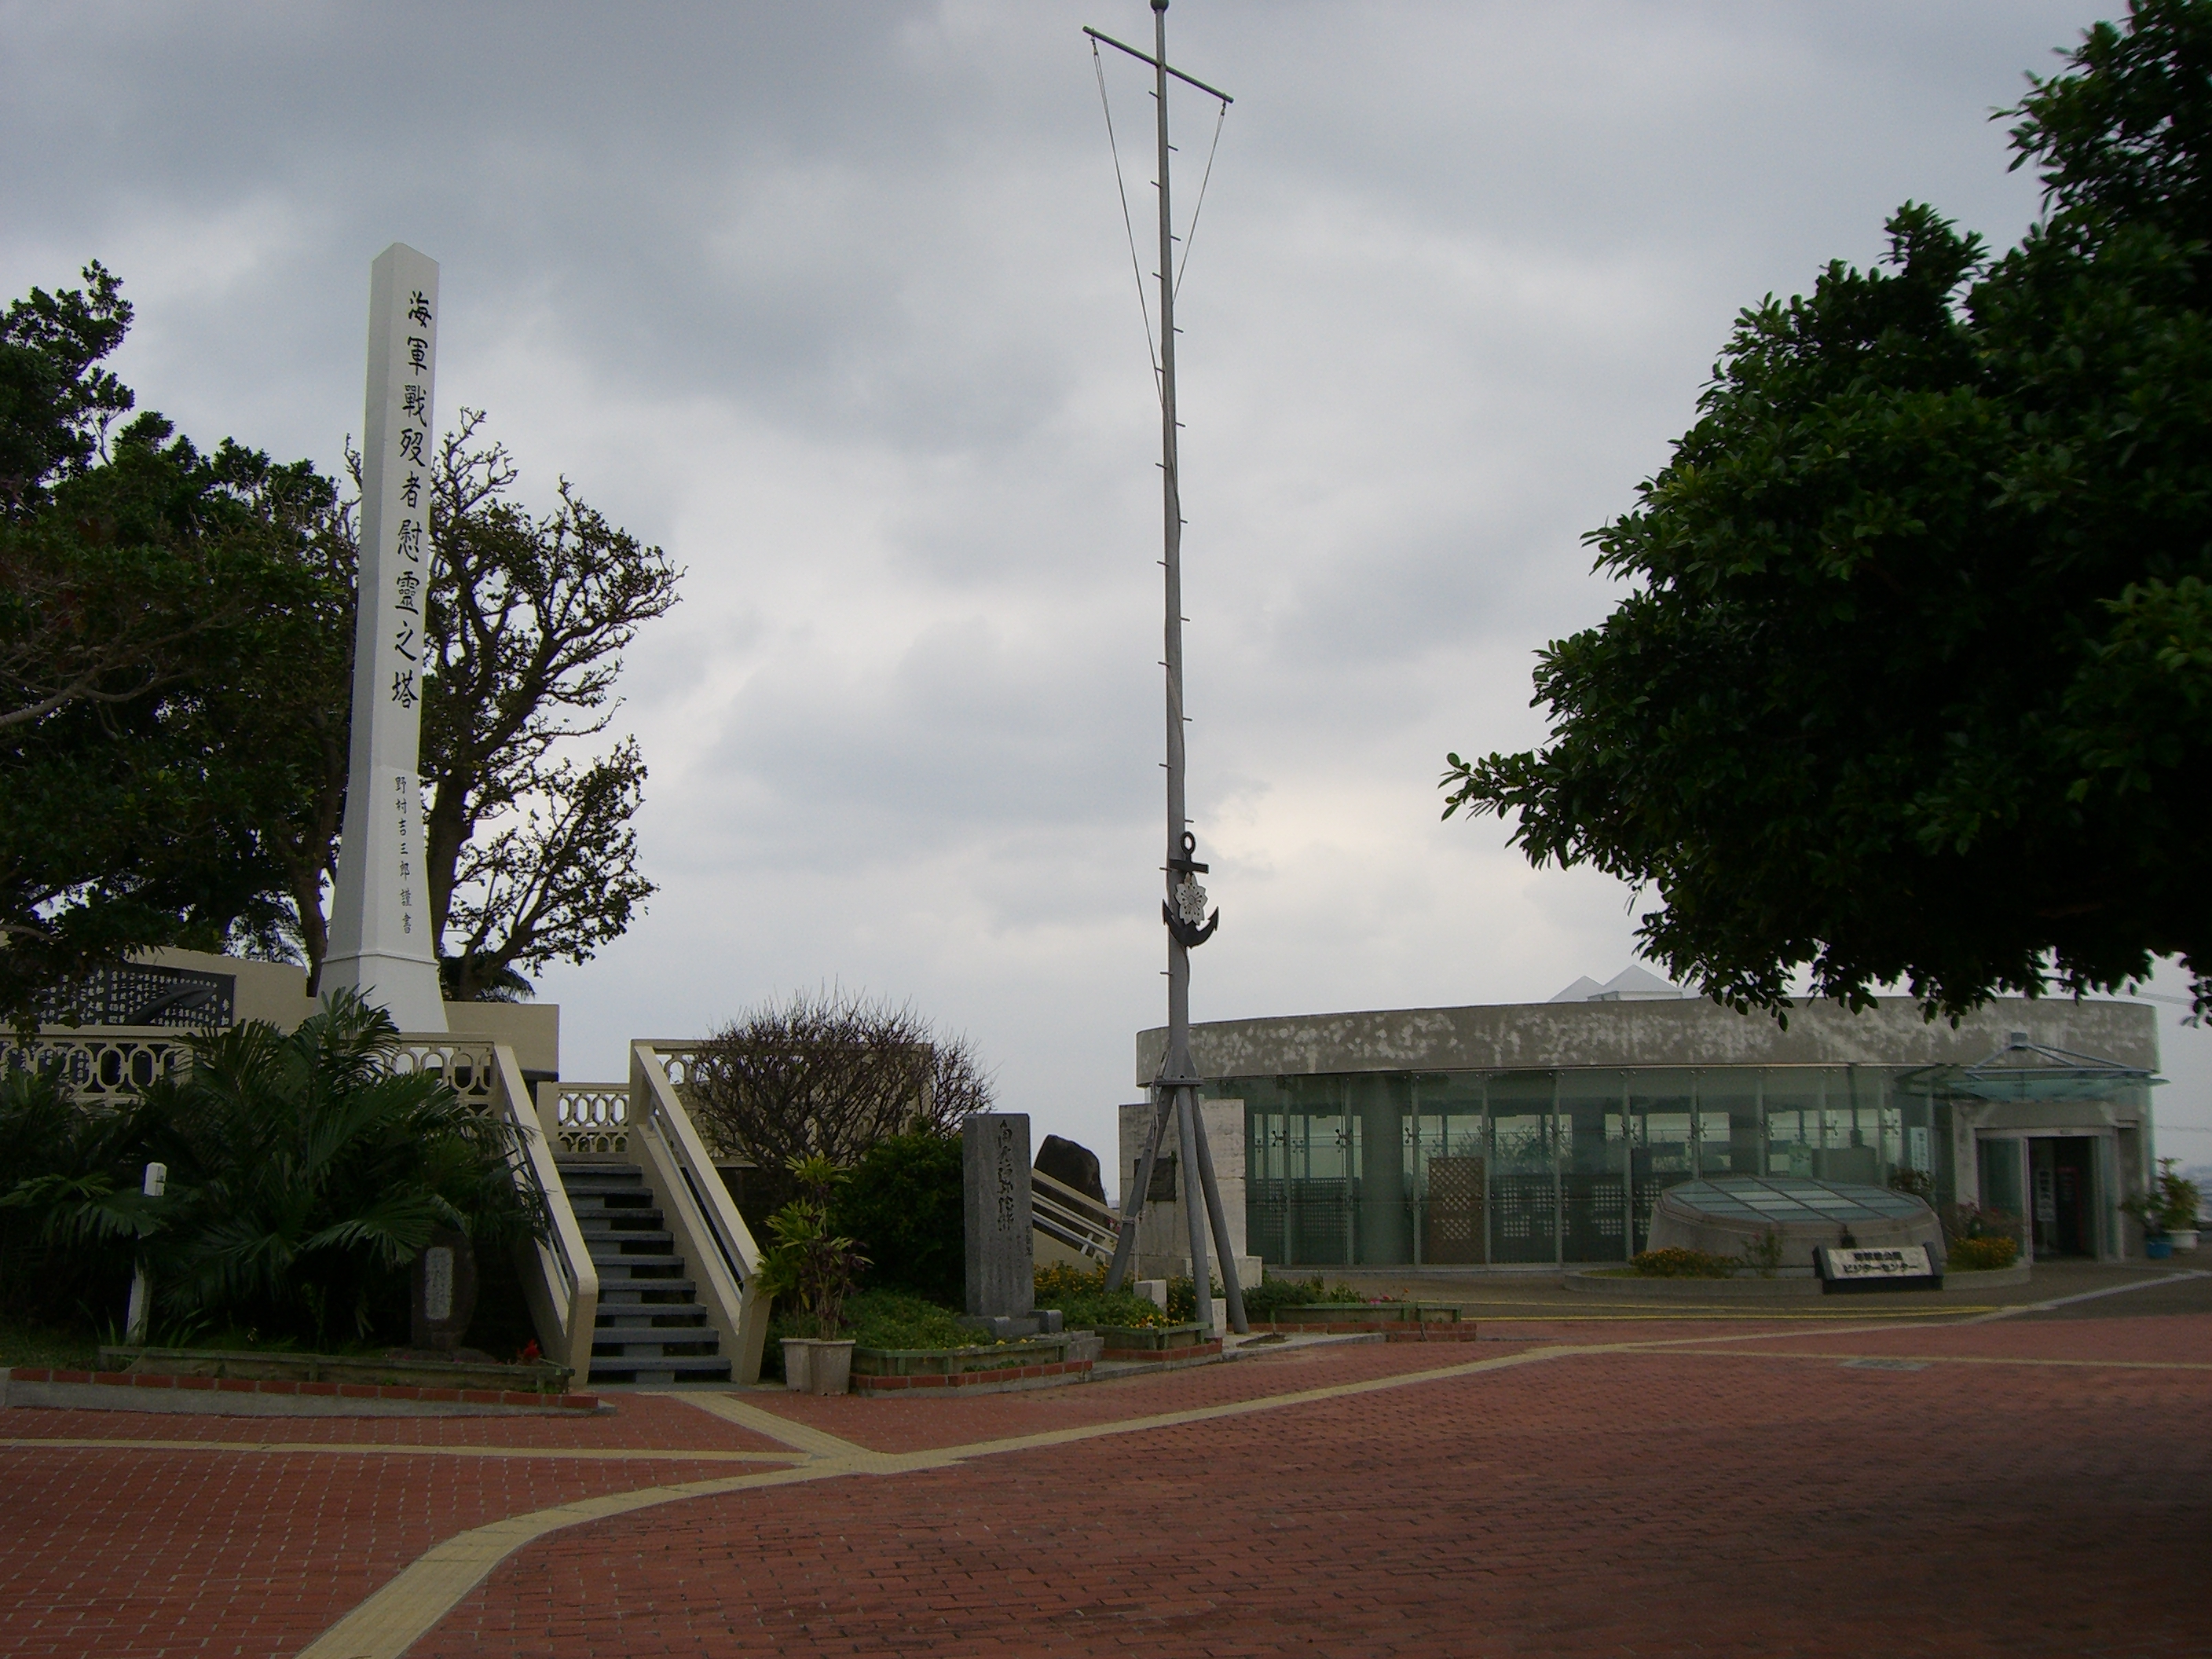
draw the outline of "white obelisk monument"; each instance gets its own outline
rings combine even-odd
[[[324,988],[357,989],[367,1001],[385,1007],[402,1031],[443,1031],[447,1026],[429,921],[418,777],[424,600],[430,575],[428,535],[439,269],[434,260],[395,242],[373,264],[349,777]]]

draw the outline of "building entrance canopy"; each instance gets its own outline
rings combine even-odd
[[[2025,1032],[2012,1032],[2006,1045],[1971,1066],[1948,1065],[1922,1067],[1899,1074],[1893,1085],[1901,1092],[1942,1099],[2021,1102],[2106,1101],[2166,1080],[2144,1069],[2030,1042]]]

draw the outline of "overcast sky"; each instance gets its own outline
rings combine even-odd
[[[1139,1028],[1162,1021],[1157,412],[1086,24],[1148,39],[1142,0],[913,4],[128,6],[0,3],[0,283],[11,295],[106,261],[139,309],[120,372],[185,429],[335,466],[361,419],[368,264],[397,239],[442,263],[441,412],[485,408],[542,506],[558,477],[686,568],[682,605],[631,653],[620,715],[653,767],[641,835],[657,895],[633,933],[585,968],[549,971],[568,1077],[622,1076],[626,1037],[697,1034],[763,1000],[833,981],[915,1006],[975,1040],[1008,1107],[1106,1150]],[[1989,115],[2114,3],[1261,4],[1182,0],[1170,15],[1175,60],[1234,94],[1181,299],[1192,812],[1224,921],[1194,963],[1197,1018],[1541,998],[1630,960],[1634,896],[1604,878],[1529,870],[1495,820],[1437,822],[1443,755],[1533,744],[1532,652],[1608,609],[1582,543],[1666,459],[1740,307],[1879,253],[1885,214],[1917,198],[2007,245],[2038,205]],[[2166,1151],[2212,1162],[2212,1040],[2160,1008]],[[1105,63],[1139,236],[1152,203],[1145,71]],[[1174,102],[1186,208],[1214,130],[1215,106],[1194,94]]]

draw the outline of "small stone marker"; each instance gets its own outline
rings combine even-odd
[[[477,1297],[477,1275],[472,1248],[466,1235],[454,1230],[436,1231],[415,1261],[411,1276],[410,1344],[415,1348],[451,1352],[459,1346],[472,1317]]]
[[[986,1113],[969,1116],[963,1127],[963,1218],[966,1306],[970,1318],[1028,1320],[1035,1306],[1034,1248],[1032,1236],[1030,1124],[1027,1114]]]

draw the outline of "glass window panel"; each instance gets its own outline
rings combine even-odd
[[[1564,1259],[1568,1261],[1619,1261],[1627,1255],[1626,1079],[1620,1071],[1565,1071],[1559,1073],[1557,1127],[1559,1146]]]
[[[1558,1195],[1552,1115],[1554,1081],[1550,1073],[1515,1073],[1491,1078],[1487,1094],[1490,1127],[1489,1221],[1492,1261],[1502,1262],[1555,1261],[1559,1255],[1557,1220]]]

